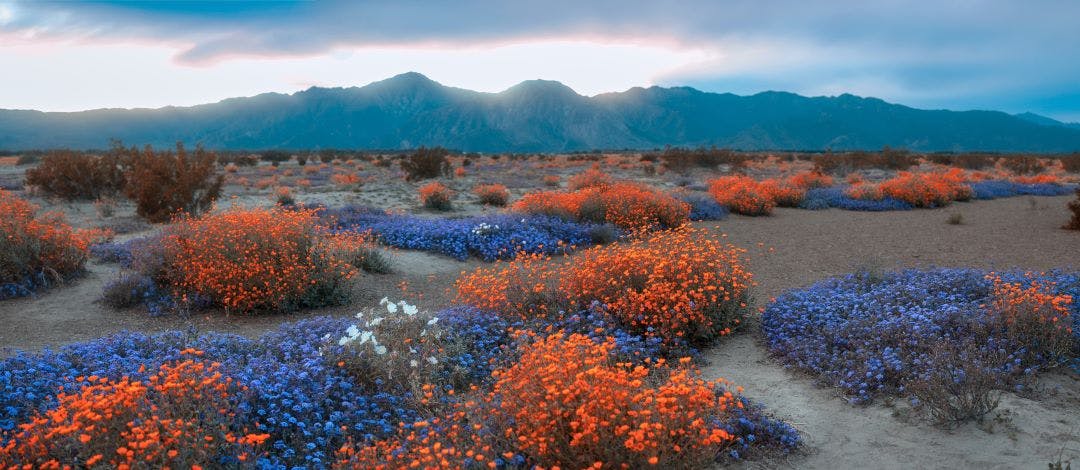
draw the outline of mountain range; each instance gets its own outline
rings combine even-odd
[[[711,146],[749,150],[875,150],[887,146],[922,151],[1080,152],[1080,124],[1064,123],[1032,113],[1013,115],[995,111],[924,110],[848,94],[832,97],[807,97],[785,92],[765,92],[748,96],[705,92],[687,87],[637,87],[621,92],[585,97],[557,81],[528,80],[499,93],[478,92],[441,85],[413,71],[361,87],[339,88],[315,87],[292,94],[269,93],[196,106],[152,109],[104,109],[76,112],[45,112],[26,110],[0,110],[0,149],[104,148],[113,137],[128,144],[169,146],[178,141],[219,149],[402,149],[438,145],[462,151],[495,152],[558,152],[601,149],[649,149],[667,146]]]

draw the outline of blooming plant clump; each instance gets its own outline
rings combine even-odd
[[[765,308],[761,324],[769,347],[785,364],[819,375],[824,383],[841,388],[854,402],[865,402],[882,395],[905,396],[928,407],[931,415],[941,420],[958,421],[979,416],[992,409],[994,391],[1023,389],[1036,371],[1065,363],[1077,354],[1076,318],[1078,310],[1071,297],[1080,292],[1080,274],[1059,272],[1041,273],[988,273],[959,269],[943,269],[927,271],[909,270],[880,276],[863,273],[825,280],[806,289],[787,292]]]
[[[718,203],[727,207],[733,212],[740,214],[754,216],[770,214],[776,203],[768,188],[763,186],[752,178],[745,176],[728,176],[719,178],[710,181],[708,191]]]
[[[0,300],[27,295],[41,288],[72,278],[82,272],[89,255],[89,249],[92,242],[107,238],[108,234],[99,230],[74,230],[58,212],[39,213],[36,206],[0,188],[0,245]]]
[[[43,468],[67,466],[91,466],[129,467],[135,465],[187,467],[228,463],[241,466],[245,461],[254,462],[262,445],[271,436],[236,426],[233,417],[238,395],[247,389],[221,373],[219,364],[197,360],[202,351],[187,349],[181,353],[193,357],[174,364],[163,364],[158,372],[144,382],[125,377],[117,380],[94,376],[74,378],[82,387],[71,393],[61,391],[56,398],[58,406],[35,416],[27,423],[21,424],[0,449],[0,466],[34,465]]]
[[[579,174],[571,176],[568,180],[568,190],[575,191],[588,188],[612,185],[615,181],[611,176],[601,171],[596,165],[587,169],[583,172]]]
[[[486,261],[513,258],[517,252],[552,254],[567,253],[574,248],[593,244],[600,225],[572,222],[553,217],[534,215],[524,217],[512,215],[497,215],[447,219],[388,214],[383,211],[352,206],[320,211],[322,218],[335,231],[355,233],[371,232],[381,243],[398,248],[436,252],[461,260],[474,256]]]
[[[831,187],[836,183],[833,177],[818,171],[806,171],[794,175],[789,178],[787,182],[789,185],[805,189],[826,188]]]
[[[590,186],[580,190],[566,192],[558,191],[545,191],[527,194],[513,204],[512,209],[518,212],[547,215],[577,221],[597,223],[610,223],[627,230],[638,231],[678,227],[689,219],[690,207],[687,203],[643,185],[625,182]]]
[[[363,234],[331,234],[320,228],[314,210],[275,207],[255,209],[234,208],[197,218],[181,219],[166,227],[161,238],[163,265],[157,268],[159,272],[145,273],[173,290],[177,298],[192,300],[199,299],[224,307],[227,311],[248,312],[334,304],[346,299],[349,291],[349,280],[357,275],[358,258],[371,244],[371,238]]]
[[[509,192],[505,185],[499,184],[490,184],[486,185],[478,185],[472,190],[477,196],[481,204],[501,207],[506,205],[510,196]]]
[[[534,256],[524,256],[512,262],[480,268],[459,278],[457,282],[458,300],[465,304],[515,315],[526,319],[588,308],[594,302],[599,302],[627,331],[644,336],[657,336],[672,344],[685,342],[700,343],[726,334],[739,326],[747,308],[749,290],[753,283],[753,276],[745,267],[744,250],[705,236],[700,230],[687,226],[624,244],[596,247],[582,252],[569,262],[554,265]]]
[[[425,208],[441,211],[448,211],[452,209],[452,202],[453,192],[443,184],[438,182],[431,182],[419,188],[419,197],[422,204]]]

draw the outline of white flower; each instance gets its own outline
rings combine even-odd
[[[378,355],[382,355],[386,354],[387,350],[386,346],[376,344],[374,350]]]
[[[350,338],[355,338],[361,333],[355,325],[350,325],[346,331],[346,332]]]
[[[521,220],[521,223],[525,223],[526,221],[525,217],[524,219],[523,217]]]
[[[397,304],[392,303],[388,303],[387,302],[386,307],[389,313],[396,313],[396,312],[398,308]]]
[[[339,338],[338,343],[339,345],[343,346],[352,341],[352,338],[346,337]]]
[[[418,312],[418,308],[416,306],[407,304],[403,301],[401,303],[402,309],[404,313],[410,316],[414,315]]]
[[[360,340],[359,344],[361,344],[361,345],[365,343],[369,340],[373,340],[374,339],[373,334],[371,331],[363,331],[360,336]]]
[[[418,367],[418,361],[414,360],[410,360],[410,366],[414,368]]]
[[[360,319],[364,318],[363,317],[363,312],[360,312],[355,315],[355,318]]]
[[[429,326],[435,325],[438,322],[439,318],[437,317],[432,317],[427,323],[428,327]]]
[[[438,364],[438,362],[437,358],[433,356],[429,356],[427,359],[428,362],[433,365]]]
[[[384,319],[383,317],[377,317],[368,322],[367,326],[370,327],[379,326],[377,325],[381,324]],[[389,304],[392,305],[394,304]]]
[[[383,297],[380,301],[380,305],[385,305],[390,302],[389,301],[388,297]]]

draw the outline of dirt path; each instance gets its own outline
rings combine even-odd
[[[832,390],[816,386],[812,379],[786,370],[768,356],[755,329],[727,338],[707,353],[709,378],[723,377],[746,388],[747,395],[764,404],[776,414],[799,427],[809,445],[806,453],[781,462],[749,462],[748,467],[850,468],[1044,468],[1066,444],[1071,449],[1063,456],[1080,462],[1080,384],[1075,375],[1048,374],[1042,382],[1049,392],[1037,402],[1009,395],[1003,400],[1000,419],[949,431],[906,420],[904,405],[892,407],[880,403],[864,407],[850,406]],[[733,243],[750,248],[759,304],[785,290],[807,285],[826,277],[865,268],[889,270],[905,266],[1047,269],[1058,267],[1080,268],[1080,234],[1057,229],[1068,218],[1064,206],[1069,197],[1018,198],[957,204],[942,210],[877,213],[829,211],[780,210],[772,217],[754,218],[735,216],[722,222],[698,224],[718,227]],[[345,315],[377,302],[382,296],[401,297],[400,281],[408,282],[406,297],[434,309],[448,304],[447,290],[460,271],[480,265],[417,252],[396,252],[394,274],[380,276],[364,275],[358,300],[349,306],[299,314],[225,318],[219,315],[152,318],[138,311],[116,312],[95,303],[103,284],[116,277],[115,266],[91,265],[87,277],[39,296],[0,303],[0,345],[34,350],[97,337],[125,329],[150,332],[187,327],[255,335],[282,322],[322,313]],[[964,225],[947,224],[949,215],[961,212]]]

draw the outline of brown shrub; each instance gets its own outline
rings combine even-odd
[[[1077,199],[1068,203],[1067,207],[1073,214],[1070,222],[1063,227],[1072,230],[1080,230],[1080,189],[1077,189]]]
[[[166,222],[179,213],[195,215],[209,208],[220,194],[224,177],[216,172],[216,155],[199,147],[190,156],[182,144],[178,143],[175,151],[155,151],[148,145],[141,151],[134,147],[126,150],[119,146],[113,151],[125,153],[130,164],[124,193],[136,203],[137,213],[151,222]]]
[[[113,152],[103,155],[91,155],[68,150],[61,150],[48,153],[38,166],[26,171],[26,184],[39,187],[44,193],[70,200],[81,199],[91,200],[116,194],[123,189],[125,181],[124,173],[126,165],[122,155]]]
[[[450,163],[447,157],[449,151],[441,147],[420,147],[417,151],[403,158],[400,164],[403,171],[405,171],[407,180],[412,181],[435,178],[444,175],[448,176],[450,172]]]
[[[1008,170],[1018,175],[1033,174],[1041,172],[1043,168],[1040,159],[1033,156],[1022,155],[1011,156],[1003,157],[999,160],[1002,166]]]

